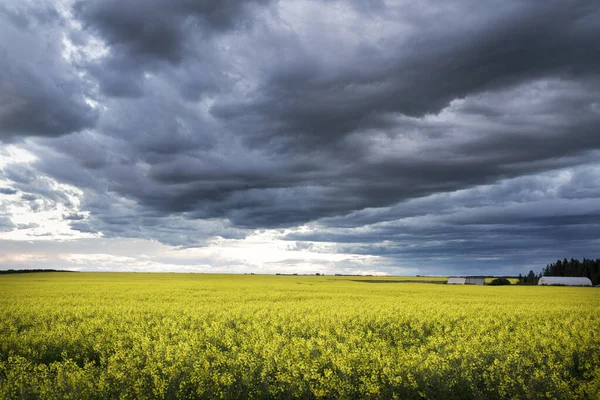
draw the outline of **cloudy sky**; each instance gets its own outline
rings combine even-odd
[[[600,258],[600,3],[596,1],[481,1],[289,0],[98,0],[78,1],[9,0],[0,2],[0,268],[57,268],[87,270],[232,272],[442,274],[517,274],[539,269],[558,258]]]

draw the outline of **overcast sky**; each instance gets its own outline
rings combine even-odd
[[[600,1],[470,1],[298,0],[135,0],[41,1],[7,0],[0,2],[0,268],[59,268],[85,270],[232,272],[442,274],[516,274],[536,270],[559,258],[600,258]]]

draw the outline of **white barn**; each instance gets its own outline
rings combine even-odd
[[[574,286],[592,286],[592,283],[590,279],[586,277],[557,277],[543,276],[538,280],[538,285],[551,285]]]
[[[472,277],[449,277],[448,280],[447,284],[462,284],[483,285],[485,284],[485,280],[484,278]]]
[[[485,280],[484,278],[472,277],[470,278],[466,278],[466,284],[481,285],[485,285]]]

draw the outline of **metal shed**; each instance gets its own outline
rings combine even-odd
[[[586,277],[557,277],[543,276],[538,280],[538,285],[544,285],[549,286],[549,285],[572,286],[592,286],[592,283],[590,279]]]
[[[447,284],[476,285],[484,285],[485,283],[485,279],[480,277],[450,277],[449,276]]]
[[[466,280],[465,284],[481,285],[485,285],[485,280],[484,278],[476,277],[467,277]]]

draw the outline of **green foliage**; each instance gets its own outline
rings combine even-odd
[[[591,288],[515,286],[502,288],[473,286],[436,285],[419,283],[367,284],[364,277],[147,274],[48,274],[2,275],[0,282],[0,399],[162,399],[311,398],[492,399],[517,398],[597,399],[600,391],[600,295]]]
[[[489,284],[489,285],[494,286],[511,285],[511,281],[509,279],[500,277],[501,278],[496,278],[492,280]]]

